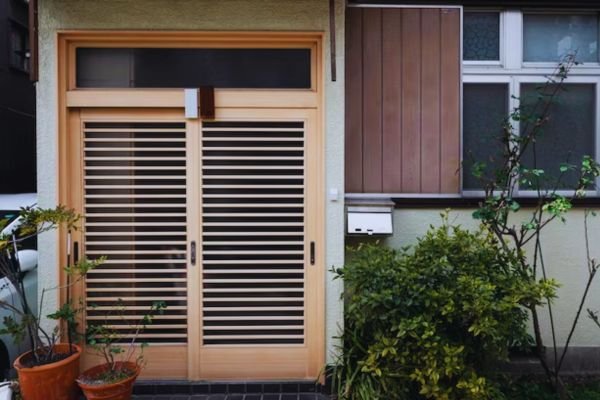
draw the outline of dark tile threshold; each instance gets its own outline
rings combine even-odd
[[[135,400],[328,400],[331,398],[326,395],[318,393],[297,393],[293,394],[289,393],[263,393],[261,394],[215,394],[193,395],[134,395],[132,399]]]
[[[141,400],[262,400],[323,400],[331,398],[325,394],[325,387],[313,381],[273,381],[229,382],[207,381],[169,381],[139,380],[134,387],[134,398]]]

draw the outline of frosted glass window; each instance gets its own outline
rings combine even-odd
[[[577,15],[553,14],[524,14],[524,61],[535,62],[557,62],[567,55],[576,52],[576,60],[582,62],[598,62],[599,23],[597,14],[581,14]]]
[[[580,165],[583,155],[596,156],[595,145],[595,107],[596,89],[594,84],[566,84],[552,102],[548,112],[549,119],[543,127],[541,132],[536,141],[538,163],[534,164],[533,150],[527,151],[523,158],[523,163],[526,168],[536,168],[544,170],[546,178],[541,182],[543,187],[552,188],[556,186],[557,179],[560,175],[560,164],[567,162],[571,164]],[[538,100],[544,102],[544,94],[541,84],[521,84],[521,101],[524,106],[524,115],[540,116],[533,111]],[[559,189],[573,189],[578,179],[577,174],[571,171],[562,176]],[[521,122],[522,135],[529,128],[531,123]],[[544,91],[550,93],[551,87]],[[544,107],[537,107],[538,111]],[[528,185],[522,185],[526,189]]]
[[[499,13],[493,12],[466,12],[464,15],[463,40],[463,59],[470,61],[498,61],[500,58],[500,18]]]
[[[473,175],[473,166],[477,161],[485,164],[484,176],[489,179],[494,176],[493,172],[502,164],[502,144],[500,140],[502,135],[502,125],[508,114],[508,107],[509,89],[507,84],[474,84],[464,84],[463,95],[463,189],[468,190],[482,189],[481,180]]]

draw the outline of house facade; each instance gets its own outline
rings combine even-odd
[[[585,63],[572,71],[569,95],[544,161],[549,166],[566,153],[597,155],[600,66],[598,57],[599,15],[592,2],[447,2],[443,4],[388,2],[233,0],[124,1],[40,0],[38,6],[39,40],[39,81],[37,85],[38,194],[41,207],[66,204],[83,214],[82,228],[68,239],[65,232],[43,234],[39,241],[39,287],[52,287],[66,280],[60,271],[69,254],[90,257],[107,256],[106,264],[91,273],[74,294],[86,300],[85,324],[106,320],[106,311],[121,300],[127,317],[113,321],[124,333],[139,321],[153,301],[165,301],[167,309],[142,335],[149,344],[145,377],[165,379],[304,379],[317,378],[325,365],[334,361],[337,335],[343,319],[342,286],[328,270],[344,263],[344,246],[370,239],[361,234],[387,232],[380,240],[395,247],[412,243],[451,206],[456,223],[476,227],[471,215],[482,189],[460,168],[468,153],[487,158],[494,150],[481,132],[507,115],[519,96],[552,72],[559,53],[578,48]],[[565,224],[550,228],[546,242],[551,271],[562,284],[559,318],[571,319],[586,272],[581,208],[575,209]],[[576,334],[575,345],[589,355],[600,342],[591,324],[584,322]],[[600,222],[591,221],[591,242],[600,240]],[[566,338],[569,323],[559,323],[559,337]],[[600,307],[600,297],[593,293],[589,305]],[[87,354],[82,361],[87,366],[95,360]]]

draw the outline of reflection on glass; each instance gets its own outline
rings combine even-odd
[[[598,62],[598,49],[599,27],[598,16],[594,14],[569,15],[561,14],[524,14],[524,61],[537,62],[557,62],[567,55],[576,53],[576,60],[582,62]]]

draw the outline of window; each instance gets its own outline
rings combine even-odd
[[[463,57],[465,61],[500,61],[500,13],[496,12],[464,12],[464,18],[463,41]]]
[[[599,28],[598,16],[594,14],[569,15],[563,14],[524,14],[523,24],[524,42],[524,61],[531,62],[557,62],[569,54],[576,54],[579,61],[598,63],[598,50]]]
[[[307,89],[311,87],[311,49],[208,49],[144,48],[78,48],[76,53],[77,71],[77,86],[83,88],[178,88],[208,86],[219,88],[268,88]]]
[[[465,13],[464,25],[463,108],[463,164],[462,189],[464,195],[481,195],[481,181],[473,176],[473,162],[482,162],[488,166],[483,172],[483,177],[490,177],[495,164],[502,161],[501,145],[496,142],[502,131],[502,123],[517,106],[522,105],[526,111],[542,97],[539,91],[553,87],[545,85],[564,55],[573,54],[581,64],[573,67],[559,94],[549,106],[549,121],[543,128],[536,143],[537,156],[535,161],[531,152],[524,155],[523,162],[524,167],[542,169],[545,173],[541,183],[543,187],[554,188],[560,179],[559,190],[572,189],[577,180],[576,174],[559,172],[562,163],[579,164],[583,156],[588,155],[598,159],[600,96],[598,87],[600,83],[600,65],[598,57],[598,40],[600,33],[597,13],[532,13],[515,10],[501,12],[495,32],[500,38],[499,62],[495,64],[486,63],[485,57],[475,51],[468,38],[468,31],[473,25],[471,14],[477,14],[476,19],[492,18],[487,12]],[[511,121],[515,132],[522,133],[527,129],[525,122]],[[528,185],[520,184],[519,195],[526,196],[533,193]],[[491,28],[492,24],[488,21],[481,30]],[[473,60],[475,53],[477,61]]]
[[[9,64],[11,67],[24,72],[29,72],[29,42],[28,29],[14,22],[11,22],[9,29]]]
[[[468,190],[478,190],[480,182],[472,173],[475,162],[483,162],[486,166],[483,172],[486,178],[490,178],[495,165],[502,161],[502,145],[501,141],[502,129],[502,124],[508,113],[508,97],[509,89],[508,84],[488,83],[469,83],[464,85],[463,96],[463,156],[465,173],[463,183],[463,187]]]

